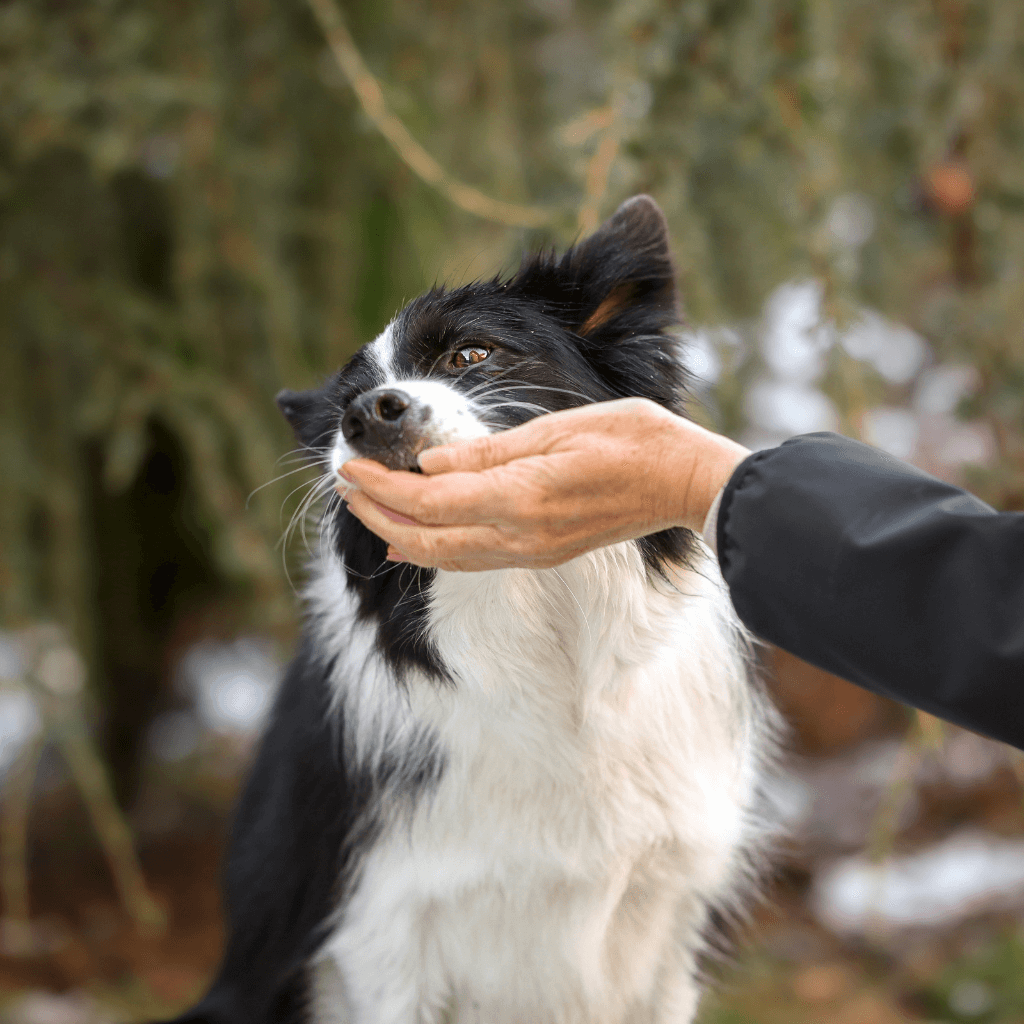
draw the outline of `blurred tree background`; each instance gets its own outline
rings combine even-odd
[[[672,227],[683,299],[697,345],[714,366],[696,413],[739,437],[760,438],[750,397],[773,359],[758,348],[770,297],[789,282],[814,282],[816,386],[840,430],[871,435],[872,410],[906,407],[923,363],[973,368],[957,409],[979,429],[987,447],[969,482],[999,508],[1024,508],[1024,13],[1018,0],[640,0],[611,4],[585,0],[383,0],[335,5],[331,0],[6,0],[0,3],[0,605],[6,630],[55,621],[86,661],[102,749],[121,806],[133,806],[150,722],[166,703],[175,660],[197,636],[255,630],[288,639],[294,627],[294,598],[279,543],[289,477],[247,497],[291,467],[277,460],[294,446],[272,400],[278,388],[312,385],[378,332],[403,301],[437,280],[458,281],[510,265],[525,246],[571,242],[635,191],[652,193]],[[866,309],[911,329],[928,347],[912,374],[884,373],[851,341]]]

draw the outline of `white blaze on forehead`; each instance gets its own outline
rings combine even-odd
[[[368,347],[370,357],[380,371],[383,377],[382,384],[387,385],[393,383],[395,379],[395,355],[396,343],[394,333],[395,324],[393,320],[384,330]]]

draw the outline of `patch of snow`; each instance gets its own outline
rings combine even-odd
[[[26,667],[24,663],[21,646],[14,634],[0,631],[0,680],[20,680],[24,674]]]
[[[988,463],[995,455],[995,442],[990,429],[983,423],[953,424],[947,434],[944,442],[936,454],[939,461],[943,464],[951,467],[969,464],[979,465]]]
[[[722,361],[711,332],[702,330],[683,335],[681,339],[680,352],[683,363],[690,372],[703,384],[714,384],[721,377]]]
[[[949,785],[959,789],[965,789],[981,785],[1001,770],[1012,767],[1016,754],[1010,747],[965,730],[950,728],[941,749],[923,761],[917,773],[919,783]]]
[[[806,386],[820,378],[824,370],[826,353],[834,341],[834,331],[821,321],[822,286],[814,281],[787,283],[776,289],[766,303],[761,347],[764,360],[775,377],[782,381]]]
[[[150,176],[159,180],[165,180],[172,176],[179,165],[181,153],[181,144],[173,135],[165,134],[157,134],[146,139],[141,148],[141,159],[142,165]]]
[[[824,759],[808,758],[798,767],[798,774],[813,796],[811,805],[794,831],[795,837],[819,856],[862,849],[868,838],[884,794],[899,770],[904,753],[903,744],[896,739],[864,743],[852,751]],[[918,802],[912,793],[902,810],[900,826],[905,826],[917,815]]]
[[[972,392],[978,385],[978,373],[974,367],[954,364],[947,364],[929,368],[922,373],[915,387],[913,399],[914,408],[920,413],[940,415],[953,413],[960,401]]]
[[[858,193],[849,193],[840,196],[832,203],[826,222],[829,233],[842,245],[851,249],[859,249],[870,239],[875,229],[875,215],[873,205],[868,198]]]
[[[259,730],[269,709],[278,685],[280,666],[266,643],[254,638],[242,638],[230,643],[203,641],[186,652],[179,665],[179,686],[194,699],[199,722],[204,727],[223,734],[249,735]]]
[[[829,929],[839,934],[862,934],[878,928],[886,929],[947,927],[973,914],[1024,905],[1024,839],[1005,839],[972,831],[961,833],[929,849],[875,865],[861,854],[838,862],[815,879],[811,902],[818,919]]]
[[[89,999],[80,993],[60,995],[43,991],[33,991],[26,994],[8,1010],[10,1024],[99,1024],[109,1018],[99,1015]]]
[[[787,436],[823,430],[835,430],[838,425],[838,415],[834,405],[820,390],[807,385],[786,381],[764,379],[754,384],[748,392],[745,402],[745,409],[752,424],[762,430]]]
[[[865,311],[858,322],[842,334],[841,343],[846,352],[855,359],[870,362],[883,377],[894,384],[907,384],[919,373],[927,360],[929,353],[928,345],[920,335],[904,326],[894,324],[876,312]]]
[[[27,690],[21,687],[0,689],[0,772],[4,772],[14,763],[23,747],[40,733],[43,724],[35,700]]]
[[[917,417],[910,411],[895,407],[877,407],[865,413],[862,426],[864,438],[867,442],[897,458],[905,460],[911,459],[916,452],[920,433],[920,427]]]

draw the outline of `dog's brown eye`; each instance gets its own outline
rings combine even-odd
[[[452,358],[452,363],[453,367],[461,369],[480,362],[488,358],[490,354],[490,350],[477,346],[470,346],[457,351]]]

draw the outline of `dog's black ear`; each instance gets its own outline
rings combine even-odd
[[[592,234],[558,258],[543,254],[527,259],[510,285],[526,295],[548,301],[550,311],[577,335],[596,341],[629,332],[655,333],[679,320],[674,269],[670,253],[667,221],[655,201],[647,195],[638,195],[624,202],[609,219]]]
[[[317,401],[323,395],[317,390],[299,392],[283,388],[276,396],[276,401],[280,410],[294,430],[298,433],[303,419],[308,419],[315,409]]]
[[[284,389],[277,394],[276,401],[282,413],[291,426],[297,438],[304,446],[312,448],[319,446],[325,427],[325,411],[331,408],[323,391],[316,389],[301,392]]]
[[[584,315],[576,331],[587,337],[628,309],[639,306],[668,315],[673,320],[679,317],[674,268],[670,252],[667,221],[657,203],[648,195],[638,195],[624,202],[600,228],[571,251],[569,268],[580,289]]]

